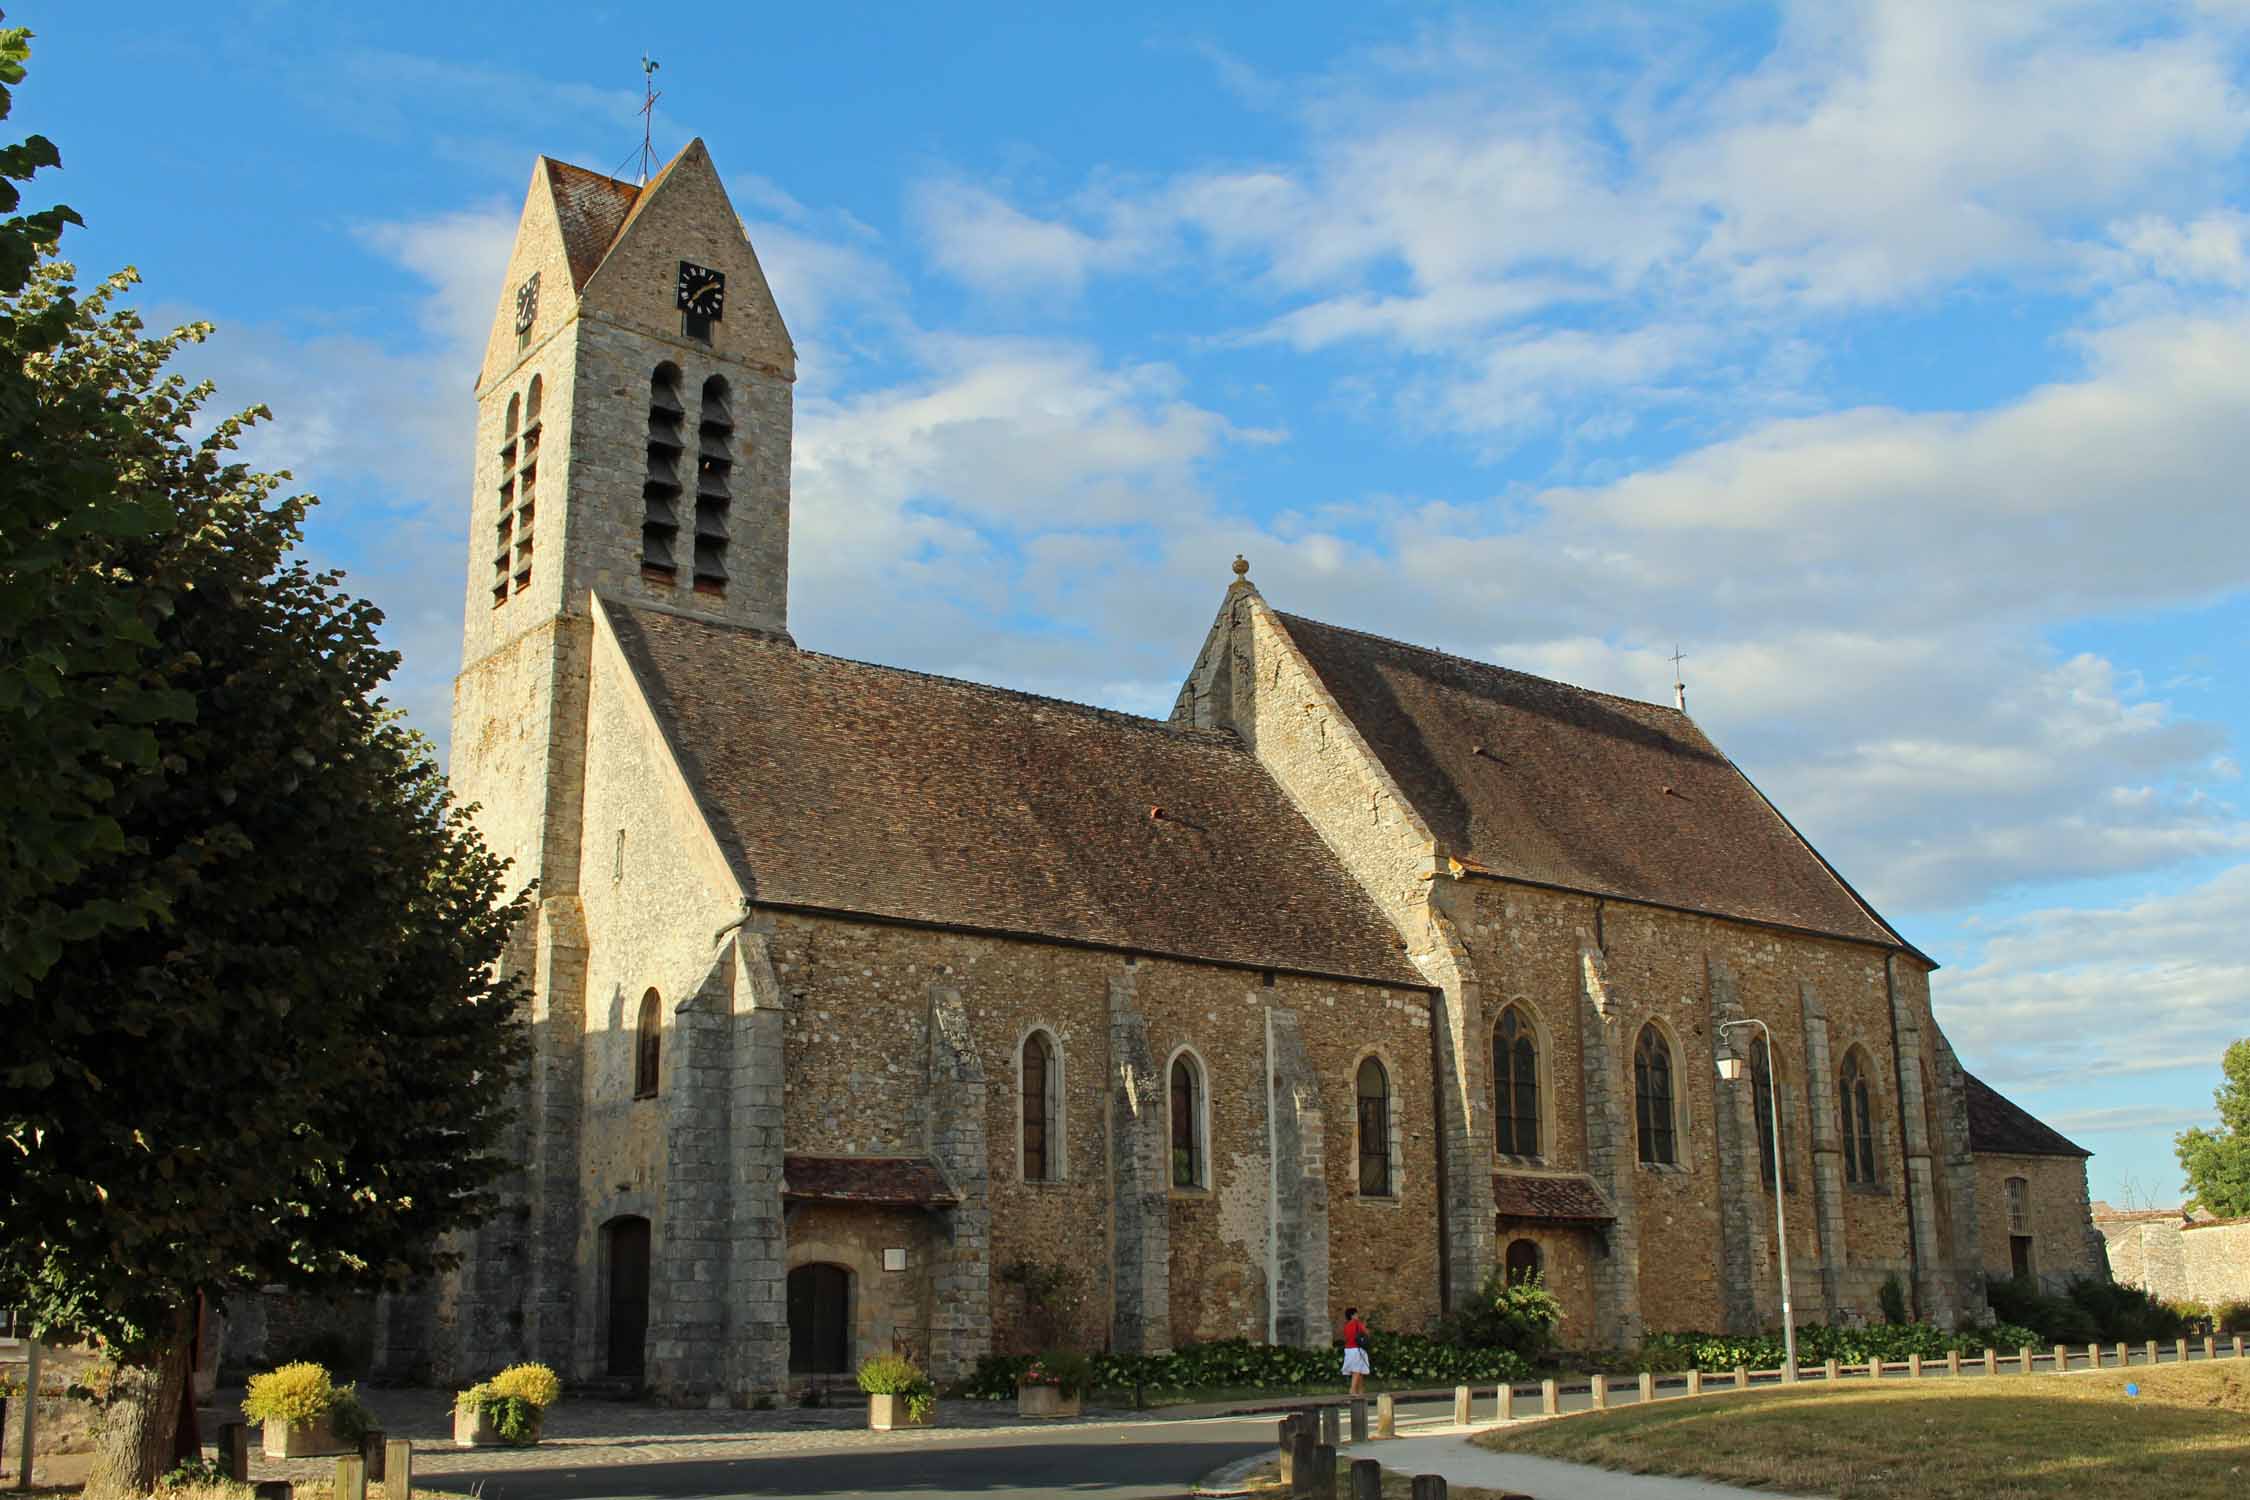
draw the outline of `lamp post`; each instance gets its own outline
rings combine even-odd
[[[1796,1379],[1797,1357],[1791,1289],[1785,1207],[1785,1186],[1781,1154],[1782,1140],[1777,1091],[1771,1087],[1771,1053],[1770,1032],[1763,1021],[1753,1018],[1720,1023],[1717,1029],[1722,1041],[1731,1029],[1742,1026],[1755,1026],[1767,1044],[1769,1063],[1768,1103],[1772,1125],[1771,1135],[1774,1179],[1774,1200],[1779,1256],[1781,1294],[1788,1379]],[[1719,1076],[1727,1082],[1738,1081],[1744,1074],[1744,1059],[1731,1053],[1717,1060]]]

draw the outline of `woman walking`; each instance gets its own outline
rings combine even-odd
[[[1342,1334],[1344,1349],[1342,1371],[1350,1377],[1350,1395],[1357,1397],[1364,1394],[1364,1380],[1371,1371],[1367,1348],[1368,1327],[1359,1319],[1356,1307],[1347,1307]]]

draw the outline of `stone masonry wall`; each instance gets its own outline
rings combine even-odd
[[[1978,1199],[1981,1206],[1978,1243],[1981,1267],[1993,1280],[2007,1280],[2011,1274],[2011,1229],[2006,1184],[2010,1178],[2024,1178],[2027,1185],[2026,1227],[2032,1239],[2032,1270],[2042,1289],[2059,1294],[2076,1277],[2102,1278],[2107,1270],[2101,1235],[2091,1225],[2086,1165],[2082,1158],[2045,1155],[2032,1156],[1979,1153],[1975,1159]]]
[[[997,1274],[1015,1260],[1080,1267],[1086,1273],[1080,1335],[1094,1348],[1108,1340],[1114,1291],[1108,1126],[1113,986],[1126,979],[1152,1061],[1163,1070],[1184,1047],[1202,1064],[1208,1099],[1207,1187],[1165,1189],[1170,1341],[1267,1334],[1271,1173],[1265,1039],[1268,1008],[1295,1015],[1323,1126],[1330,1266],[1323,1341],[1346,1303],[1395,1309],[1398,1325],[1419,1328],[1438,1310],[1428,995],[1414,991],[1251,971],[1006,938],[778,912],[771,943],[787,1011],[789,1067],[784,1109],[790,1151],[924,1155],[932,1125],[920,1070],[928,1049],[926,990],[934,983],[954,992],[986,1080],[993,1347],[1028,1349],[1020,1295]],[[1020,1043],[1035,1025],[1055,1037],[1061,1059],[1061,1179],[1024,1182],[1018,1132]],[[1352,1143],[1354,1070],[1369,1047],[1380,1048],[1391,1071],[1400,1189],[1393,1200],[1360,1199]]]

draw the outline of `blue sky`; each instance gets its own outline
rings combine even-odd
[[[474,365],[535,154],[621,171],[636,159],[640,56],[659,59],[658,151],[706,138],[800,344],[792,625],[807,646],[1150,712],[1165,711],[1241,550],[1278,606],[1643,698],[1666,699],[1679,642],[1694,715],[1906,934],[1939,959],[1938,1014],[1971,1067],[2093,1149],[2096,1196],[2176,1202],[2172,1132],[2207,1118],[2220,1047],[2250,1030],[2250,830],[2241,787],[2250,601],[2250,5],[2191,4],[1437,7],[1283,6],[735,8],[15,4],[8,18],[40,34],[14,124],[54,136],[66,160],[52,190],[88,218],[67,244],[88,272],[136,264],[151,318],[218,322],[194,368],[276,413],[253,454],[322,495],[309,543],[389,612],[399,699],[441,743],[459,626]]]

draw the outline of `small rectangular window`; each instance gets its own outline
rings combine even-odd
[[[682,334],[685,338],[706,344],[710,343],[713,323],[711,318],[691,312],[682,311]]]

